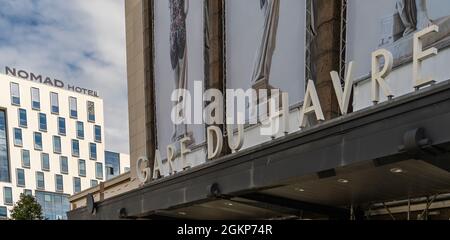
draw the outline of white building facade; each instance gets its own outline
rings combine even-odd
[[[105,179],[104,168],[105,162],[103,100],[91,94],[82,94],[73,87],[61,87],[62,81],[59,86],[34,78],[29,79],[28,74],[19,75],[15,71],[16,77],[0,74],[0,218],[8,218],[15,202],[19,200],[22,193],[31,194],[36,197],[42,207],[45,219],[66,219],[66,212],[70,210],[68,197],[98,184]]]

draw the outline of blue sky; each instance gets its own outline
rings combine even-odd
[[[15,67],[59,79],[71,84],[98,90],[104,102],[106,145],[107,150],[128,153],[128,117],[126,73],[126,65],[124,0],[72,0],[68,1],[58,0],[0,0],[0,70],[3,74],[5,66]]]

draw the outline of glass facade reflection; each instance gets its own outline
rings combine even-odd
[[[66,214],[70,209],[70,205],[69,200],[67,195],[55,193],[37,191],[35,192],[37,202],[41,205],[44,219],[51,220],[66,220],[67,216]]]
[[[105,172],[106,178],[106,180],[109,180],[119,175],[120,175],[120,154],[118,153],[110,152],[106,151],[105,154],[105,168],[106,174]]]
[[[5,111],[0,111],[0,182],[10,182],[9,161],[8,151],[8,147],[6,121],[6,115]]]

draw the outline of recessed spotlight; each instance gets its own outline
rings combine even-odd
[[[349,182],[349,180],[345,179],[339,179],[338,182],[344,184],[350,183]]]
[[[188,214],[185,212],[178,212],[178,214],[184,216]]]
[[[403,169],[399,168],[393,168],[389,171],[392,173],[399,174],[399,173],[403,173],[405,171]]]
[[[233,206],[233,203],[228,203],[230,202],[224,204],[228,206]]]
[[[300,192],[305,192],[305,189],[301,188],[295,188],[295,191]]]

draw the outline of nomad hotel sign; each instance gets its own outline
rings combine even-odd
[[[6,75],[17,77],[31,81],[40,83],[59,88],[65,89],[82,94],[83,94],[95,97],[99,97],[98,92],[96,91],[72,85],[66,84],[62,81],[57,79],[53,79],[49,77],[44,76],[22,70],[17,69],[6,66],[5,71]]]

